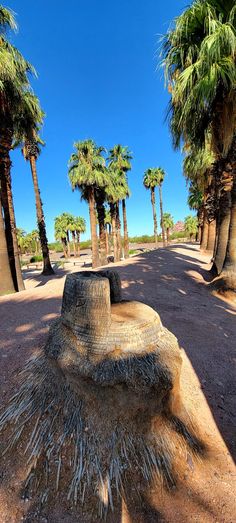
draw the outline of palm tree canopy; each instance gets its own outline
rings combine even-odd
[[[195,182],[191,182],[189,186],[189,190],[188,203],[190,209],[195,210],[199,210],[203,203],[203,192],[199,189],[199,185]]]
[[[208,144],[204,144],[206,145],[202,147],[194,147],[189,148],[183,162],[183,173],[187,180],[198,181],[199,186],[203,188],[206,180],[205,179],[209,170],[212,168],[216,160],[216,156],[210,148]]]
[[[128,185],[127,178],[124,172],[119,171],[114,164],[110,163],[110,164],[106,169],[106,184],[104,188],[105,195],[105,199],[110,203],[115,203],[129,196],[130,196],[130,191]]]
[[[104,187],[106,183],[105,163],[105,159],[103,155],[105,151],[104,147],[98,147],[93,140],[84,140],[86,141],[75,142],[74,145],[76,152],[72,154],[69,160],[69,179],[73,190],[77,188],[82,192],[82,198],[87,199],[87,190],[91,187],[96,188]]]
[[[198,221],[196,216],[192,216],[190,215],[186,217],[184,221],[185,229],[186,232],[190,235],[196,234],[197,233],[198,225]]]
[[[164,43],[164,61],[167,80],[169,82],[172,99],[170,107],[170,121],[175,147],[179,146],[182,139],[187,140],[200,145],[204,143],[206,133],[210,128],[212,132],[212,141],[217,154],[226,155],[231,145],[236,130],[236,118],[234,109],[236,100],[236,70],[235,65],[236,43],[236,12],[234,0],[195,0],[191,6],[185,10],[183,14],[176,19],[174,27],[167,33]],[[219,126],[219,117],[223,124]],[[219,102],[221,106],[219,111]]]
[[[113,148],[109,150],[108,162],[110,167],[117,168],[118,170],[119,171],[127,173],[131,168],[131,160],[133,159],[132,154],[129,150],[127,146],[123,146],[120,144],[116,144]]]
[[[62,214],[56,217],[54,221],[54,231],[55,237],[57,240],[61,240],[63,238],[67,238],[68,224],[68,213],[62,213]]]
[[[165,229],[169,229],[173,227],[174,225],[174,221],[172,215],[169,213],[164,213],[163,216],[163,224]]]
[[[154,188],[161,185],[164,179],[165,175],[165,171],[160,167],[156,168],[150,168],[145,171],[143,181],[144,187],[147,189]]]
[[[86,222],[84,218],[79,216],[78,217],[74,217],[73,225],[74,229],[70,229],[78,233],[82,233],[86,232]]]

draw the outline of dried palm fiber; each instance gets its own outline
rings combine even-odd
[[[36,500],[37,505],[43,504],[62,487],[69,503],[83,503],[96,492],[98,503],[98,512],[101,517],[120,497],[125,498],[134,470],[136,480],[133,487],[158,482],[168,488],[174,486],[178,477],[176,464],[186,460],[190,452],[193,457],[204,455],[204,446],[182,404],[179,385],[181,357],[177,340],[162,324],[157,313],[147,305],[134,301],[122,301],[119,275],[112,271],[74,273],[67,276],[64,290],[61,317],[52,325],[44,352],[30,359],[19,375],[20,385],[17,391],[0,417],[0,430],[10,435],[4,451],[6,456],[14,448],[16,453],[24,449],[28,472],[22,493]]]

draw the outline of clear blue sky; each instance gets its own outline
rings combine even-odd
[[[129,177],[132,195],[127,204],[129,235],[152,233],[153,227],[149,192],[142,187],[142,179],[145,169],[160,165],[168,172],[163,187],[164,211],[172,213],[176,222],[190,213],[186,203],[187,194],[185,181],[181,172],[181,154],[173,151],[168,127],[164,120],[169,95],[164,88],[163,72],[157,68],[158,60],[158,41],[161,34],[165,33],[171,21],[186,5],[186,0],[169,0],[162,2],[155,0],[99,0],[36,0],[8,0],[7,4],[17,15],[19,31],[13,38],[15,44],[29,61],[34,65],[38,73],[38,79],[32,82],[46,115],[42,135],[46,143],[38,163],[38,174],[45,214],[49,240],[53,241],[54,217],[65,211],[84,216],[89,226],[87,204],[81,203],[79,193],[71,191],[67,174],[67,165],[74,141],[92,138],[99,144],[109,148],[118,143],[129,146],[134,156],[133,167]],[[12,153],[13,167],[13,186],[17,225],[29,232],[36,226],[34,195],[29,167],[22,158],[20,151]]]

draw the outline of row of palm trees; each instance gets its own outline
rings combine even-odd
[[[183,170],[189,184],[189,203],[192,208],[197,210],[199,227],[199,237],[202,249],[211,252],[213,256],[212,271],[217,274],[224,289],[236,290],[236,84],[236,21],[235,0],[196,0],[176,20],[164,39],[163,48],[164,64],[169,91],[171,95],[169,114],[174,147],[184,147],[185,155]]]
[[[70,248],[70,233],[72,237],[74,256],[80,256],[80,235],[86,231],[86,222],[84,218],[80,216],[73,216],[71,213],[65,212],[55,218],[54,224],[55,236],[56,240],[61,241],[64,255],[67,259],[71,255]]]
[[[69,160],[68,172],[72,190],[78,189],[82,199],[88,203],[89,207],[90,227],[92,247],[92,264],[93,268],[103,265],[107,263],[107,254],[106,215],[106,205],[109,205],[113,245],[114,261],[119,261],[122,256],[121,225],[120,214],[120,203],[122,202],[123,225],[124,247],[124,256],[126,259],[129,255],[129,243],[126,210],[126,199],[130,194],[128,183],[127,174],[131,167],[132,156],[128,148],[118,144],[108,151],[108,156],[106,149],[102,146],[98,146],[93,140],[89,139],[84,141],[79,141],[74,143],[74,151]],[[99,240],[97,236],[97,220],[99,229]]]
[[[33,251],[35,255],[39,255],[39,234],[38,230],[35,229],[28,233],[21,228],[17,228],[17,236],[18,244],[20,255],[25,254],[23,253],[29,252],[33,253]]]
[[[21,147],[24,157],[30,164],[36,203],[36,210],[39,234],[44,263],[43,274],[52,274],[53,270],[50,263],[45,223],[37,176],[36,163],[42,142],[39,136],[40,128],[42,124],[44,115],[38,99],[33,93],[30,83],[30,76],[35,75],[34,68],[10,42],[7,38],[8,30],[16,30],[16,23],[12,12],[0,5],[0,49],[1,57],[0,80],[0,212],[0,263],[1,269],[0,294],[23,290],[24,286],[20,264],[19,251],[11,182],[11,166],[10,151],[17,146]]]

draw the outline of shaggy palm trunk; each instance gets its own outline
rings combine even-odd
[[[116,221],[117,239],[117,256],[119,262],[121,259],[122,250],[121,235],[121,225],[120,218],[119,205],[119,201],[115,203],[116,217]]]
[[[76,234],[77,234],[77,257],[80,257],[80,233],[78,230]]]
[[[35,195],[36,207],[36,211],[40,241],[43,258],[43,268],[42,275],[48,275],[55,274],[51,266],[49,254],[48,244],[46,232],[46,228],[43,210],[38,183],[37,173],[36,166],[36,158],[34,155],[30,155],[29,159],[30,163],[32,176]]]
[[[158,233],[157,224],[156,205],[155,200],[155,188],[153,187],[151,187],[151,201],[153,214],[154,232],[155,245],[157,246],[157,231]]]
[[[225,289],[236,291],[236,162],[235,160],[233,171],[234,178],[233,179],[233,185],[231,193],[231,204],[230,219],[228,239],[226,254],[226,256],[221,274]]]
[[[14,293],[15,289],[11,272],[8,254],[4,223],[2,212],[1,202],[0,205],[0,295],[8,294],[10,293]]]
[[[69,259],[71,255],[70,245],[70,242],[69,231],[67,231],[67,247],[68,255]]]
[[[102,193],[102,191],[97,191],[96,198],[96,205],[98,218],[99,230],[100,255],[100,264],[104,266],[107,262],[107,255],[106,240],[105,219],[104,197]]]
[[[99,266],[99,252],[97,235],[96,226],[96,220],[95,201],[94,188],[90,186],[89,190],[88,199],[89,206],[90,226],[91,235],[92,251],[92,267],[95,268]]]
[[[106,256],[110,255],[109,254],[109,238],[108,236],[107,223],[105,227],[106,243]]]
[[[165,247],[165,233],[163,217],[163,210],[162,193],[162,188],[160,183],[159,188],[159,192],[160,210],[160,218],[161,222],[162,236],[163,247]]]
[[[211,253],[213,254],[214,250],[216,235],[216,220],[212,220],[209,224],[208,229],[208,235],[206,252]]]
[[[171,243],[170,242],[170,229],[168,226],[166,231],[167,237],[167,244]]]
[[[221,179],[221,189],[219,201],[219,208],[217,220],[217,238],[212,269],[213,274],[219,275],[221,273],[225,259],[229,233],[230,216],[231,202],[232,176],[223,171]]]
[[[76,257],[76,238],[75,231],[72,231],[72,235],[73,247],[74,257]]]
[[[127,221],[126,204],[126,200],[124,199],[122,199],[122,205],[123,221],[123,225],[124,243],[124,257],[127,258],[129,257],[129,243],[128,232]]]
[[[10,265],[12,277],[16,291],[21,291],[25,289],[21,271],[20,262],[18,240],[17,240],[15,216],[11,183],[11,175],[10,171],[11,167],[11,163],[9,153],[12,143],[12,132],[4,127],[1,129],[0,162],[0,172],[1,194],[2,205],[4,213],[5,225],[5,231]]]
[[[111,224],[112,234],[113,245],[114,261],[118,261],[117,246],[117,240],[116,221],[116,216],[115,205],[114,203],[110,203]]]
[[[68,257],[67,248],[67,239],[64,237],[61,238],[61,239],[63,250],[64,257],[66,258]]]

